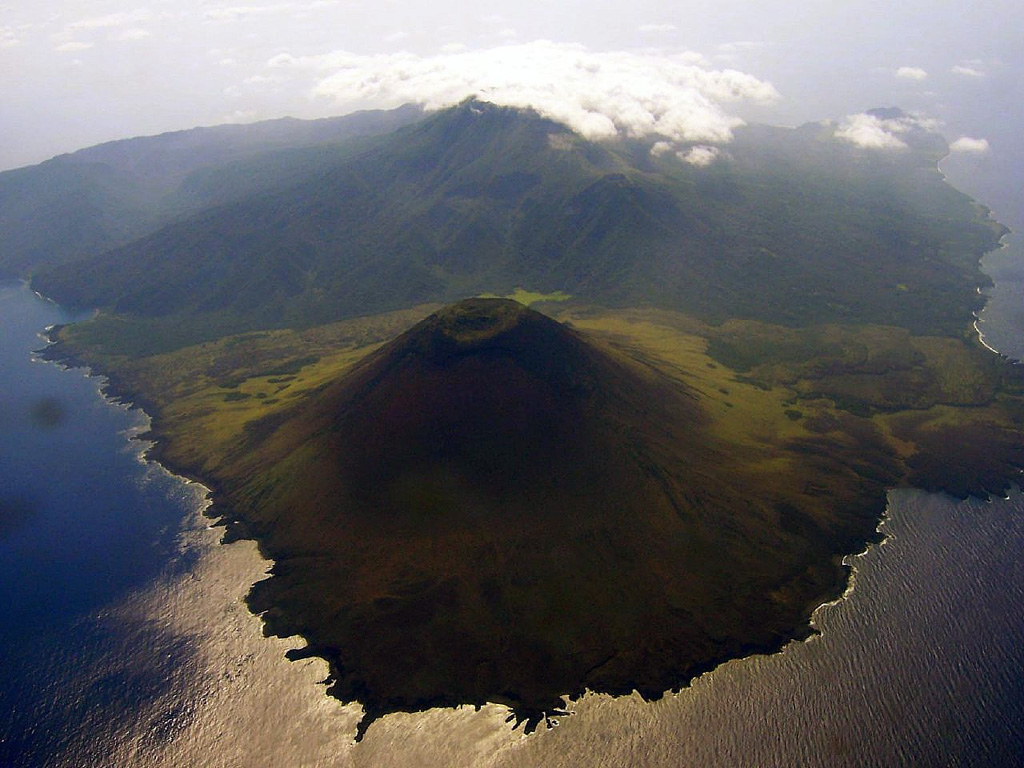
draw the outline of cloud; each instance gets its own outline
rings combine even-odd
[[[153,13],[146,9],[137,9],[130,11],[114,13],[101,16],[78,20],[65,26],[65,30],[73,33],[88,30],[107,29],[134,25],[154,19]]]
[[[70,42],[63,43],[55,47],[54,50],[58,52],[76,52],[90,49],[94,47],[94,44],[90,42],[76,41],[68,41]]]
[[[413,101],[433,110],[454,104],[470,96],[500,105],[535,109],[539,114],[569,126],[589,139],[605,139],[617,136],[653,137],[674,142],[726,143],[742,120],[725,111],[724,104],[745,100],[768,102],[779,97],[772,84],[736,70],[711,70],[702,64],[702,58],[693,54],[664,54],[648,52],[594,52],[580,45],[538,41],[483,50],[447,52],[430,56],[401,53],[371,56],[340,52],[314,57],[275,56],[267,67],[330,73],[321,77],[312,90],[314,96],[331,99],[341,105],[395,106]]]
[[[950,144],[950,151],[954,153],[975,154],[985,154],[989,152],[990,148],[989,142],[983,138],[973,138],[964,136],[957,139]]]
[[[133,41],[145,39],[151,37],[152,33],[146,29],[138,27],[133,27],[118,34],[116,39],[123,41]]]
[[[0,27],[0,49],[7,48],[12,48],[20,44],[20,41],[15,29],[10,26]]]
[[[847,116],[835,129],[835,137],[863,148],[889,150],[906,148],[907,144],[899,136],[914,130],[935,131],[939,122],[929,119],[900,113],[899,116],[886,117],[875,114],[861,113]]]
[[[899,78],[919,81],[927,79],[928,75],[927,71],[919,67],[903,66],[896,69],[895,76]]]
[[[141,26],[144,23],[167,18],[167,14],[158,15],[144,8],[79,19],[66,24],[50,38],[54,45],[54,50],[62,52],[86,50],[95,46],[95,41],[106,33],[105,38],[109,40],[126,41],[140,40],[150,36],[150,32]]]
[[[663,34],[673,32],[677,30],[676,25],[669,23],[649,23],[645,24],[641,24],[638,28],[639,32],[647,34]]]
[[[260,15],[265,15],[269,13],[281,13],[284,9],[280,6],[230,6],[228,7],[219,7],[206,10],[203,15],[207,20],[219,22],[227,22],[236,21],[242,18]]]
[[[968,64],[959,64],[951,67],[950,71],[954,74],[962,76],[978,78],[985,77],[986,73],[976,65]]]
[[[744,51],[760,49],[766,46],[765,42],[761,41],[742,40],[723,43],[717,46],[717,50],[722,54],[729,55],[738,53]]]
[[[683,162],[699,167],[705,167],[713,163],[721,154],[721,149],[716,145],[698,144],[682,150],[676,151],[676,145],[667,141],[658,141],[651,146],[650,154],[655,157],[660,157],[673,152],[676,158]]]
[[[709,145],[697,145],[684,152],[678,152],[677,155],[682,161],[698,167],[706,167],[715,161],[719,156],[721,152],[720,147]]]
[[[249,77],[244,80],[244,84],[257,86],[272,85],[276,85],[282,82],[281,77],[276,77],[258,74]]]
[[[758,41],[739,40],[723,43],[718,45],[713,59],[718,62],[729,63],[741,61],[744,56],[759,49],[766,48],[766,43]]]
[[[287,14],[301,14],[338,5],[337,0],[314,0],[310,2],[290,2],[262,5],[224,6],[217,7],[206,10],[203,15],[207,20],[217,22],[232,22],[251,17]]]

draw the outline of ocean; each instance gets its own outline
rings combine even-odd
[[[287,661],[283,654],[301,641],[262,638],[260,623],[243,604],[245,592],[269,567],[249,541],[224,546],[204,516],[205,490],[143,460],[146,415],[102,398],[99,379],[34,359],[44,327],[76,318],[17,282],[0,285],[0,605],[4,618],[0,631],[0,767],[73,766],[909,766],[1024,766],[1024,494],[984,503],[910,491],[891,492],[883,543],[848,559],[854,574],[845,599],[819,609],[813,620],[821,634],[775,654],[731,661],[658,702],[587,694],[554,729],[527,737],[508,726],[501,706],[391,715],[375,723],[359,745],[352,742],[360,710],[327,698],[320,683],[327,667],[317,660]],[[978,327],[986,342],[1014,358],[1024,358],[1024,253],[1016,234],[984,261],[996,284]]]
[[[143,443],[131,439],[145,427],[145,415],[102,399],[97,379],[36,360],[31,351],[44,345],[40,333],[51,323],[74,321],[75,317],[36,296],[23,284],[0,285],[0,488],[0,596],[3,621],[0,627],[0,656],[4,663],[0,697],[0,766],[44,764],[43,756],[62,751],[80,752],[95,719],[111,716],[165,682],[167,669],[160,664],[120,664],[128,646],[177,649],[182,641],[139,626],[131,632],[105,618],[111,606],[161,573],[181,573],[188,563],[175,550],[184,509],[195,507],[196,493],[155,465],[142,460]]]

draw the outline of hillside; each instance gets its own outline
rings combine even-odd
[[[659,696],[709,664],[753,648],[771,648],[802,627],[813,607],[834,594],[842,574],[828,558],[848,541],[870,535],[879,498],[864,501],[866,510],[849,509],[840,522],[791,490],[748,498],[750,472],[740,454],[714,435],[699,393],[659,371],[512,301],[468,300],[435,314],[284,410],[248,424],[237,453],[215,477],[232,509],[227,513],[275,562],[271,578],[255,586],[248,600],[272,634],[301,634],[310,646],[295,656],[320,655],[331,663],[330,693],[345,701],[358,700],[367,712],[361,729],[386,712],[492,701],[509,703],[518,718],[534,723],[560,709],[561,695],[591,690]],[[784,508],[786,527],[775,523]]]
[[[420,117],[419,109],[410,107],[384,112],[363,112],[343,117],[311,121],[285,119],[246,125],[224,125],[111,142],[57,157],[36,166],[0,172],[0,276],[27,276],[46,266],[59,266],[106,252],[159,229],[170,222],[211,206],[247,197],[265,188],[277,188],[296,178],[304,177],[338,156],[342,145],[355,139],[389,132]]]

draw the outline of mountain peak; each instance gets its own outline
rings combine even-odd
[[[360,731],[386,712],[490,701],[508,702],[518,716],[535,724],[559,707],[562,695],[585,690],[663,692],[691,674],[691,653],[711,642],[709,634],[690,620],[688,584],[708,580],[701,594],[723,594],[734,587],[696,544],[696,532],[713,516],[711,500],[719,495],[719,447],[707,432],[706,418],[685,384],[653,373],[650,368],[512,300],[471,298],[436,313],[382,348],[346,375],[302,402],[259,449],[276,465],[292,467],[302,483],[266,490],[281,503],[264,509],[262,546],[276,562],[273,577],[255,586],[249,604],[266,619],[268,633],[304,635],[313,654],[331,662],[331,693],[343,700],[360,700],[367,714]],[[329,593],[332,606],[327,612],[311,606]]]
[[[522,323],[529,321],[529,314],[536,314],[523,305],[510,299],[486,298],[473,298],[446,307],[432,317],[432,330],[440,336],[453,342],[461,347],[474,347],[482,345],[509,332]]]
[[[364,364],[337,385],[340,389],[335,406],[340,413],[375,402],[376,434],[387,430],[394,402],[408,409],[413,395],[401,394],[407,387],[417,391],[416,397],[427,398],[415,407],[433,413],[435,421],[449,419],[452,424],[465,420],[467,409],[482,407],[479,416],[500,433],[508,426],[511,432],[506,438],[515,442],[530,424],[543,431],[575,432],[571,419],[586,407],[581,399],[622,383],[621,360],[589,343],[572,329],[513,300],[496,298],[472,298],[453,304],[433,314],[365,360]],[[506,413],[499,413],[500,403],[531,416],[529,422],[504,426]],[[394,439],[401,444],[415,442],[420,438],[408,434]],[[452,427],[451,444],[459,443],[464,436]],[[532,452],[543,452],[543,440],[539,440]],[[393,392],[393,403],[383,396],[383,392]],[[389,463],[384,455],[373,462]],[[433,389],[423,388],[429,380]],[[403,416],[396,423],[407,424]],[[477,434],[473,428],[465,434]]]

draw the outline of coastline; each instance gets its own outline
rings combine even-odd
[[[145,461],[158,465],[171,475],[206,489],[206,502],[202,514],[212,520],[211,527],[227,527],[231,524],[224,519],[217,501],[220,495],[211,479],[202,475],[194,467],[180,466],[166,457],[167,436],[159,428],[160,409],[157,403],[125,385],[113,371],[98,368],[95,363],[72,351],[58,337],[61,331],[68,324],[55,324],[44,330],[42,335],[47,342],[46,346],[35,352],[39,359],[71,370],[83,370],[88,377],[97,379],[99,395],[112,405],[117,405],[142,413],[148,424],[140,431],[130,436],[129,440],[148,444],[142,449],[141,458]],[[234,541],[225,530],[222,543]],[[42,297],[48,301],[54,300]]]

